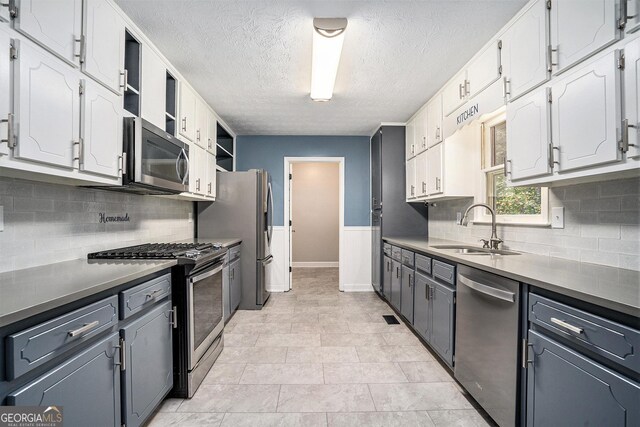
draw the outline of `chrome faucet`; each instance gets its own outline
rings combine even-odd
[[[491,227],[492,225],[492,232],[491,236],[489,240],[484,239],[480,239],[483,243],[483,247],[498,250],[500,244],[504,241],[497,237],[496,216],[494,209],[488,205],[483,203],[477,203],[473,204],[467,208],[460,223],[460,225],[467,227],[468,223],[468,215],[471,210],[476,207],[483,207],[487,209],[491,214],[492,220]]]

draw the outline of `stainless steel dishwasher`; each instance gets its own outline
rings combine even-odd
[[[454,373],[455,377],[497,423],[502,427],[516,425],[516,416],[518,393],[518,386],[517,382],[519,365],[518,338],[519,326],[520,287],[518,282],[459,264],[457,285],[456,326],[457,324],[455,343],[456,352]]]

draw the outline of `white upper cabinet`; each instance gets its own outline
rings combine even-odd
[[[116,178],[120,176],[120,160],[122,153],[123,123],[123,114],[121,97],[88,78],[84,83],[84,92],[82,96],[81,108],[82,118],[82,144],[80,170]]]
[[[207,190],[206,185],[207,174],[206,170],[207,166],[207,154],[205,150],[196,145],[191,145],[189,152],[190,167],[189,176],[189,191],[194,194],[205,195]]]
[[[79,72],[40,49],[26,42],[20,43],[15,41],[18,53],[14,63],[14,109],[18,140],[14,153],[15,157],[73,169],[75,160],[78,160],[80,147],[79,133],[80,129],[80,81]]]
[[[551,145],[550,110],[551,104],[549,103],[548,92],[547,88],[541,88],[508,104],[506,110],[507,136],[507,161],[505,166],[508,179],[514,181],[551,174],[549,160]]]
[[[627,32],[630,33],[634,32],[640,29],[640,0],[626,0],[626,8],[627,6],[626,15],[627,22],[625,27]],[[621,0],[624,2],[625,0]]]
[[[215,198],[216,194],[216,158],[214,154],[207,152],[206,155],[206,188],[204,188],[206,196]]]
[[[427,138],[426,134],[427,130],[427,111],[425,107],[415,116],[415,128],[414,133],[415,154],[419,154],[427,149]]]
[[[179,128],[179,134],[191,141],[195,141],[196,117],[196,98],[195,94],[191,88],[183,82],[180,83],[180,107],[179,111],[180,115]]]
[[[406,124],[405,133],[405,152],[407,160],[415,156],[415,138],[416,120],[415,118],[411,120]]]
[[[11,68],[11,61],[9,55],[1,54],[0,57],[0,157],[9,154],[9,140],[13,138],[12,134],[13,132],[10,99],[11,82],[10,78]],[[0,52],[8,52],[11,46],[11,39],[9,33],[4,30],[4,28],[0,27]]]
[[[215,116],[212,112],[209,112],[208,117],[208,121],[207,144],[207,150],[215,156],[216,152],[217,132],[217,120]],[[215,170],[215,163],[214,165],[214,172]]]
[[[427,187],[428,176],[427,172],[428,168],[427,161],[427,156],[428,152],[424,151],[415,157],[415,191],[417,197],[423,197],[428,195]]]
[[[501,72],[501,41],[494,41],[471,62],[467,69],[467,77],[465,90],[466,97],[471,98],[478,94],[500,78]]]
[[[144,44],[142,46],[142,81],[141,88],[142,92],[141,103],[141,117],[150,122],[161,129],[166,130],[166,89],[167,83],[165,62],[148,46]]]
[[[552,86],[552,140],[559,153],[554,153],[554,161],[559,162],[559,172],[567,171],[621,160],[621,152],[618,147],[618,132],[620,121],[620,72],[617,67],[617,54],[615,51],[588,63],[556,80]]]
[[[427,192],[430,196],[443,193],[443,165],[444,161],[443,142],[430,148],[427,152],[427,157],[426,161],[427,167]]]
[[[110,3],[103,0],[85,0],[84,11],[84,37],[85,49],[83,57],[83,71],[118,94],[122,94],[125,86],[124,61],[124,50],[125,26],[122,19]]]
[[[442,141],[442,95],[438,94],[428,102],[426,109],[426,134],[427,148],[432,146]]]
[[[539,0],[522,15],[508,30],[502,37],[502,59],[505,96],[507,100],[512,100],[534,88],[547,80],[548,76],[547,33],[548,11],[545,0]]]
[[[623,147],[628,146],[627,157],[632,158],[640,156],[640,38],[637,38],[624,46],[625,63],[624,76],[624,100],[625,110],[623,134]]]
[[[207,105],[199,99],[196,99],[196,111],[195,134],[195,143],[204,148],[208,148],[208,120],[209,110]]]
[[[465,102],[467,94],[467,87],[466,70],[462,70],[442,89],[442,99],[444,115],[448,116],[458,108]]]
[[[617,40],[620,35],[618,20],[620,5],[619,1],[609,0],[552,0],[551,13],[551,55],[554,73],[559,73]]]
[[[409,159],[406,163],[406,199],[414,199],[416,196],[416,157]]]
[[[17,10],[17,15],[14,19],[14,28],[37,42],[55,54],[72,64],[79,66],[82,47],[81,39],[82,9],[82,0],[16,0]]]

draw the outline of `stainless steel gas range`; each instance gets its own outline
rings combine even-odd
[[[87,256],[94,259],[176,259],[179,265],[172,270],[172,297],[174,313],[173,355],[174,361],[174,385],[171,395],[184,398],[191,398],[223,349],[223,296],[222,279],[223,258],[227,250],[220,245],[208,243],[171,243],[169,244],[145,244],[92,253]]]

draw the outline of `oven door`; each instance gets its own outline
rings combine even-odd
[[[223,262],[218,262],[212,266],[187,278],[188,284],[187,300],[189,321],[189,370],[193,370],[201,358],[223,329]]]

